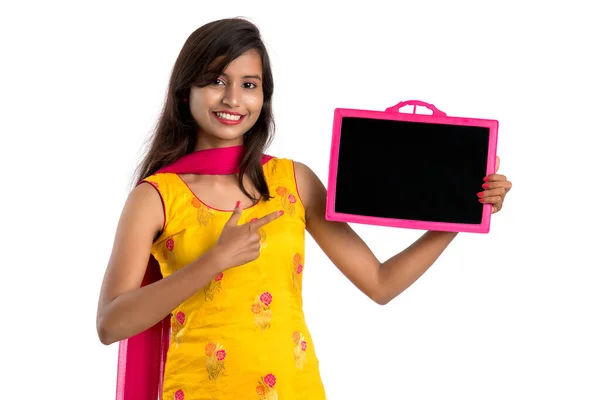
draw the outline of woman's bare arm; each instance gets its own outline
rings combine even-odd
[[[149,328],[157,323],[183,302],[203,287],[224,269],[221,260],[216,256],[214,251],[210,251],[192,263],[169,276],[147,286],[140,288],[147,266],[153,241],[162,227],[164,219],[161,199],[155,189],[145,182],[134,189],[126,201],[117,229],[111,256],[105,274],[100,294],[97,315],[97,329],[100,341],[104,344],[110,344],[133,336]]]
[[[427,232],[411,245],[382,264],[365,243],[348,224],[329,221],[325,218],[327,190],[317,176],[305,164],[295,163],[299,194],[306,208],[307,230],[324,252],[346,277],[359,289],[378,304],[386,304],[410,286],[429,269],[456,236],[455,232]]]

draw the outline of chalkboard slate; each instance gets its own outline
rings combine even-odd
[[[498,121],[481,119],[449,117],[430,104],[419,101],[408,101],[389,108],[385,112],[345,109],[335,109],[328,185],[327,216],[328,220],[418,229],[485,233],[489,232],[491,205],[478,202],[477,192],[482,191],[483,177],[494,172]],[[433,111],[432,115],[399,113],[398,109],[406,104],[424,106]]]

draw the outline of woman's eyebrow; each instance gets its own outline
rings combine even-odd
[[[263,81],[259,75],[246,75],[241,78],[246,79],[255,79]],[[225,73],[222,73],[222,75],[228,78],[230,77]]]

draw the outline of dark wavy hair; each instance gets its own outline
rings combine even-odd
[[[214,21],[202,26],[192,33],[184,44],[173,67],[164,106],[149,143],[147,152],[136,171],[135,184],[185,155],[194,151],[197,139],[198,125],[192,117],[188,103],[183,100],[189,97],[191,87],[204,87],[212,83],[232,61],[250,49],[257,50],[261,57],[263,70],[262,85],[264,101],[258,120],[243,138],[245,149],[239,172],[239,185],[244,194],[254,201],[260,201],[247,191],[243,184],[243,176],[247,175],[264,200],[268,200],[270,196],[267,184],[262,170],[261,157],[271,143],[275,126],[272,113],[272,99],[274,84],[269,57],[258,28],[250,22],[241,18],[231,18]],[[222,56],[218,65],[209,67],[214,61]]]

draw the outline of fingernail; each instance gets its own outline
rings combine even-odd
[[[241,203],[242,202],[238,201],[237,202],[235,206],[235,208],[239,208],[239,207]]]
[[[482,197],[481,199],[480,197],[479,202],[483,202],[482,203],[485,201]]]
[[[279,216],[280,216],[284,215],[284,211],[282,210],[279,211]]]
[[[481,186],[485,189],[488,189],[489,188],[489,184],[485,183]]]
[[[487,176],[482,179],[487,182],[489,180],[488,176]]]
[[[481,192],[477,193],[478,198],[479,197],[482,197],[484,192]]]

